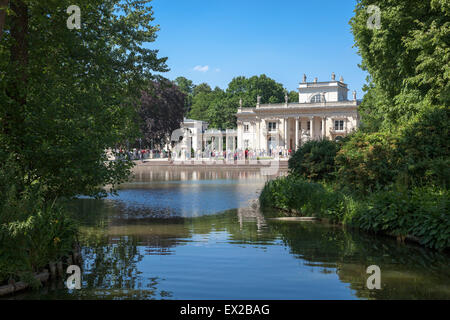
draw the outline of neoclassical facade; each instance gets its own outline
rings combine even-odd
[[[242,150],[247,149],[268,151],[295,150],[305,142],[312,139],[318,140],[325,138],[334,140],[344,137],[359,126],[358,106],[361,102],[356,99],[356,92],[353,91],[352,100],[348,99],[348,89],[342,77],[337,81],[333,72],[330,81],[318,82],[316,77],[313,82],[307,82],[305,74],[298,88],[298,102],[289,104],[287,94],[285,98],[285,103],[277,104],[260,104],[260,97],[258,97],[256,106],[251,108],[243,108],[241,103],[237,113],[237,148]]]

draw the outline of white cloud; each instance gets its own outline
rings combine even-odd
[[[216,72],[220,72],[222,70],[220,68],[216,68],[215,71]]]
[[[207,72],[209,70],[209,66],[207,65],[203,66],[199,65],[196,66],[192,69],[195,71],[203,72]]]

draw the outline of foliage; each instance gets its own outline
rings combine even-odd
[[[51,199],[56,196],[91,195],[105,195],[102,186],[108,184],[114,187],[128,176],[131,162],[108,163],[105,150],[132,139],[137,133],[135,103],[153,71],[162,72],[166,70],[165,58],[157,58],[157,50],[149,49],[145,44],[155,40],[158,27],[152,24],[153,16],[149,1],[91,0],[81,0],[76,3],[82,11],[82,25],[80,30],[69,30],[66,26],[67,15],[66,10],[73,3],[67,0],[57,1],[22,0],[24,1],[10,1],[10,13],[6,18],[4,33],[0,43],[0,149],[16,155],[15,159],[23,169],[20,189],[33,183],[39,183],[45,186],[45,197]]]
[[[77,225],[64,211],[61,207],[55,206],[44,206],[43,208],[36,211],[23,220],[18,220],[0,225],[0,241],[2,245],[0,249],[0,283],[11,277],[14,278],[25,273],[38,272],[50,262],[59,260],[71,253],[77,234]]]
[[[290,91],[288,95],[288,102],[291,103],[298,103],[299,101],[299,93],[296,91]]]
[[[261,103],[279,103],[283,101],[285,92],[283,86],[272,79],[263,74],[259,76],[255,76],[248,78],[242,76],[234,78],[228,85],[226,92],[217,87],[213,90],[205,83],[194,86],[192,90],[192,104],[188,116],[193,119],[207,121],[211,127],[221,129],[232,128],[236,128],[236,119],[235,115],[239,106],[239,102],[242,98],[242,103],[243,107],[252,107],[256,105],[258,95],[261,96]],[[298,93],[296,98],[298,101]],[[183,80],[183,83],[187,82]]]
[[[412,236],[417,238],[424,246],[437,249],[445,249],[450,248],[450,217],[448,213],[449,196],[448,191],[428,187],[416,188],[409,190],[404,190],[393,187],[386,190],[377,191],[362,197],[355,197],[337,190],[336,186],[323,183],[314,183],[308,182],[299,177],[291,176],[275,179],[266,183],[260,195],[260,202],[263,209],[272,208],[282,209],[300,216],[309,215],[325,218],[335,222],[339,222],[349,226],[356,227],[370,232],[393,235],[401,237]]]
[[[343,211],[338,211],[335,209],[345,205],[343,195],[326,189],[322,184],[309,182],[299,177],[291,175],[275,179],[266,183],[260,195],[260,202],[262,207],[271,207],[290,211],[293,210],[298,214],[302,216],[311,216],[326,217],[336,222]]]
[[[302,176],[305,178],[315,181],[325,179],[330,179],[333,177],[335,170],[335,158],[336,154],[339,149],[339,143],[325,139],[319,141],[313,140],[309,141],[303,145],[297,150],[295,152],[289,160],[289,168],[291,173]]]
[[[284,101],[285,90],[281,84],[263,74],[259,76],[253,76],[249,78],[242,76],[233,78],[231,82],[229,83],[226,91],[229,96],[242,99],[244,107],[255,107],[258,95],[261,97],[261,103],[279,103]]]
[[[399,170],[399,155],[397,151],[398,143],[398,137],[389,133],[367,133],[357,132],[345,143],[337,154],[335,159],[337,168],[338,181],[342,187],[366,194],[370,192],[384,187],[394,182]]]
[[[374,232],[382,232],[404,237],[410,235],[417,237],[423,245],[438,249],[450,248],[450,217],[448,214],[449,196],[448,191],[439,190],[435,190],[428,188],[416,188],[410,191],[402,191],[396,190],[380,191],[373,194],[367,199],[368,205],[367,210],[359,211],[354,217],[352,223],[364,230]]]
[[[150,83],[148,89],[142,94],[139,114],[141,121],[141,131],[148,146],[161,145],[167,141],[174,130],[178,129],[182,121],[185,108],[185,94],[181,92],[179,88],[167,80]]]
[[[210,106],[217,101],[224,97],[224,92],[219,88],[213,91],[209,88],[208,91],[206,87],[202,89],[194,91],[197,93],[193,97],[193,103],[190,111],[188,116],[193,119],[205,121],[208,121],[208,117],[207,113]]]
[[[420,113],[411,121],[401,129],[398,147],[401,159],[404,163],[405,171],[405,175],[408,179],[408,184],[419,185],[434,185],[447,188],[450,183],[450,154],[448,141],[450,124],[449,117],[450,110],[445,107],[437,107],[433,108],[427,108]]]
[[[410,186],[435,185],[447,188],[450,179],[449,164],[448,129],[450,125],[448,108],[436,107],[424,109],[411,120],[402,127],[394,132],[387,132],[369,133],[359,132],[350,137],[336,156],[337,174],[342,186],[362,193],[366,193],[387,187],[393,183],[402,184],[406,187]]]
[[[181,77],[177,77],[174,81],[174,84],[178,87],[181,92],[185,94],[185,105],[184,114],[187,115],[191,108],[192,104],[193,94],[193,90],[195,86],[192,81],[184,77],[180,76]]]
[[[20,180],[18,173],[21,169],[16,162],[8,159],[0,168],[0,284],[10,278],[27,280],[29,274],[39,271],[51,261],[57,261],[72,251],[72,246],[77,236],[77,224],[65,212],[60,203],[45,201],[42,188],[39,184],[28,186],[23,192],[17,192],[20,188]]]
[[[449,105],[450,97],[450,49],[448,45],[450,7],[447,0],[401,0],[397,1],[385,0],[359,0],[356,6],[355,15],[350,22],[355,40],[355,44],[362,59],[361,67],[369,72],[370,85],[366,87],[367,93],[360,108],[371,116],[362,120],[367,123],[373,120],[377,121],[381,128],[392,128],[406,121],[427,106]],[[367,11],[368,5],[378,5],[381,11],[381,29],[367,29],[367,21],[370,15]]]
[[[229,128],[236,128],[236,115],[238,103],[235,99],[224,98],[222,99],[218,99],[213,102],[208,109],[207,114],[207,121],[212,128],[216,128],[222,130]]]

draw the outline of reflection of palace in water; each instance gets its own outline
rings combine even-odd
[[[138,166],[133,169],[133,172],[135,181],[148,181],[149,179],[152,181],[189,181],[212,180],[224,179],[225,180],[256,180],[261,179],[261,172],[259,168],[242,170],[230,168],[231,169],[222,169],[203,167],[195,167],[187,169],[175,166],[166,169],[163,167],[144,166],[142,167]]]
[[[248,207],[244,208],[238,208],[237,211],[238,218],[241,231],[243,228],[244,222],[256,222],[257,229],[258,233],[260,233],[264,230],[262,229],[267,226],[266,221],[264,217],[258,207],[254,204]]]

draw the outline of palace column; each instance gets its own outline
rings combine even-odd
[[[298,144],[299,138],[299,119],[297,118],[294,120],[296,121],[295,130],[295,150],[299,149],[298,148],[299,142]]]
[[[322,139],[325,139],[326,137],[326,116],[323,116],[322,119]]]
[[[266,151],[268,151],[267,148],[267,124],[265,119],[261,119],[262,130],[260,130],[261,136],[260,134],[260,138],[262,138],[260,142],[260,149],[262,149]]]
[[[237,134],[238,138],[237,148],[242,149],[243,147],[243,124],[242,122],[238,122],[237,130]]]
[[[310,124],[311,122],[310,129],[311,129],[310,134],[311,140],[315,139],[314,138],[314,116],[313,116],[311,117],[310,118]]]
[[[285,149],[288,149],[288,130],[287,132],[288,128],[288,118],[284,118],[284,145]]]

